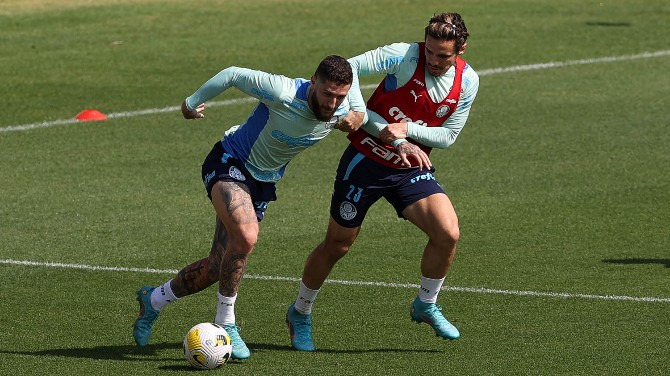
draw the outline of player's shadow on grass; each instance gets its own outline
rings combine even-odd
[[[603,259],[602,261],[606,263],[627,264],[659,264],[663,265],[667,268],[670,268],[670,259],[664,259],[642,258],[629,258],[625,259]]]
[[[150,345],[141,348],[135,345],[105,346],[101,346],[86,348],[73,348],[51,349],[32,351],[6,351],[0,350],[0,354],[11,354],[41,357],[47,356],[58,357],[85,358],[99,360],[112,360],[135,361],[159,361],[163,362],[168,361],[183,361],[183,356],[158,356],[158,351],[167,350],[179,350],[170,352],[178,355],[182,354],[183,343],[159,343]]]
[[[81,358],[99,360],[113,360],[150,362],[175,362],[180,364],[160,366],[161,369],[177,371],[188,370],[194,370],[185,364],[182,354],[183,345],[180,341],[176,343],[161,343],[151,344],[141,348],[133,344],[116,346],[99,346],[87,348],[70,348],[50,349],[31,351],[8,351],[0,350],[0,354],[6,354],[23,355],[39,357],[60,357]],[[347,349],[334,349],[320,348],[316,351],[323,353],[346,354],[373,353],[424,353],[431,352],[436,353],[441,351],[431,349],[381,348],[373,348],[361,350]],[[252,351],[294,351],[290,346],[260,343],[247,343]],[[158,353],[164,350],[170,350],[169,355]],[[238,362],[234,360],[230,360],[231,365]]]
[[[34,351],[4,351],[0,350],[0,354],[8,354],[23,355],[39,357],[49,356],[54,357],[60,357],[83,358],[99,360],[113,360],[151,362],[172,362],[175,364],[159,366],[158,369],[172,371],[199,371],[186,364],[183,355],[183,345],[180,341],[179,343],[165,343],[151,344],[141,348],[135,345],[107,346],[102,346],[87,348],[50,349]],[[170,350],[170,354],[175,354],[175,356],[159,356],[158,352],[164,350]],[[231,360],[226,365],[242,364],[239,361]]]
[[[586,25],[591,26],[612,27],[629,27],[632,25],[628,22],[622,22],[602,21],[588,21],[587,20]]]
[[[319,347],[315,352],[322,353],[345,354],[379,353],[437,353],[442,351],[432,349],[418,349],[396,348],[378,348],[360,349],[356,350],[352,349],[332,349]],[[246,343],[253,353],[254,350],[281,351],[294,352],[290,345],[281,345],[261,343]]]

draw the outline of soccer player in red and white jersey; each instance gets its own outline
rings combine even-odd
[[[433,175],[434,169],[428,156],[432,148],[445,148],[453,144],[466,122],[479,85],[478,75],[460,56],[465,52],[468,33],[462,17],[457,13],[445,13],[433,16],[425,28],[424,43],[396,43],[369,51],[348,60],[360,76],[382,73],[386,75],[367,103],[369,119],[361,129],[349,134],[350,144],[342,155],[335,180],[330,212],[331,216],[325,238],[309,255],[305,265],[297,299],[289,308],[286,317],[293,349],[313,352],[315,348],[311,332],[311,310],[316,296],[333,267],[347,253],[357,237],[368,209],[383,196],[395,209],[399,217],[410,221],[429,237],[421,259],[421,285],[416,298],[409,307],[412,321],[429,323],[438,337],[457,340],[461,334],[444,316],[436,303],[438,295],[454,257],[459,236],[458,218],[450,200]]]

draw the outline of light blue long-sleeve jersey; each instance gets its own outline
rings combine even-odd
[[[354,70],[354,74],[361,77],[374,74],[386,74],[385,87],[387,91],[404,86],[412,77],[417,67],[420,52],[418,43],[396,43],[363,53],[348,60]],[[426,146],[440,148],[445,148],[453,144],[466,123],[473,102],[476,96],[479,85],[479,75],[467,64],[463,71],[462,82],[462,88],[457,110],[445,120],[441,127],[426,127],[419,123],[408,122],[407,136]],[[451,89],[455,74],[455,68],[451,67],[447,72],[440,76],[432,76],[426,69],[425,78],[426,87],[431,98],[435,102],[439,102],[445,99]],[[369,120],[362,126],[366,131],[375,136],[389,124],[380,115],[371,110],[367,110]],[[352,86],[352,92],[359,87]]]
[[[259,103],[243,124],[234,126],[226,131],[221,141],[227,153],[233,157],[244,162],[246,167],[256,180],[267,182],[277,182],[283,175],[286,165],[299,153],[328,135],[337,121],[348,113],[350,109],[349,98],[345,99],[336,110],[332,119],[326,122],[318,120],[308,105],[308,97],[310,81],[300,78],[292,78],[239,67],[230,67],[223,70],[206,82],[193,94],[186,99],[186,106],[190,110],[218,95],[230,87],[234,87],[245,93],[258,99]],[[352,108],[361,112],[365,111],[365,105],[361,99],[352,99]]]

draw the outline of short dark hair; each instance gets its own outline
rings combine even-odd
[[[347,60],[340,56],[336,55],[329,55],[321,61],[314,74],[318,79],[330,81],[338,85],[351,85],[353,81],[353,74],[352,69]]]
[[[456,47],[457,51],[460,51],[469,36],[465,23],[460,14],[456,13],[441,13],[443,14],[434,15],[430,20],[428,25],[425,29],[425,38],[429,35],[434,38],[450,41],[452,40],[456,41]]]

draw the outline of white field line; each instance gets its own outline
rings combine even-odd
[[[451,287],[443,287],[442,291],[451,291],[472,293],[495,294],[523,296],[556,298],[575,299],[586,299],[620,301],[651,302],[670,303],[670,298],[622,296],[564,293],[493,289],[485,288]],[[154,274],[175,274],[179,271],[176,269],[161,269],[145,268],[123,267],[115,267],[49,262],[38,262],[21,260],[1,259],[0,264],[55,268],[78,269],[92,271],[103,271],[149,273]],[[326,283],[343,285],[398,288],[406,288],[417,289],[421,286],[417,284],[338,280],[327,280]],[[243,278],[256,280],[271,281],[299,282],[301,278],[274,276],[267,276],[251,274],[247,274]]]
[[[670,50],[659,51],[628,55],[575,60],[560,62],[553,62],[487,69],[477,72],[480,76],[547,69],[571,66],[614,62],[670,56]],[[67,124],[79,123],[79,120],[73,118],[71,119],[63,119],[19,125],[13,125],[4,127],[0,127],[0,132],[4,132],[23,131]],[[107,114],[107,118],[123,118],[162,113],[175,112],[180,110],[180,106],[171,106],[169,107],[148,109],[122,112],[118,112]],[[208,106],[226,106],[252,102],[256,100],[255,98],[242,98],[220,101],[212,101],[208,102]],[[377,85],[362,85],[360,89],[375,89]]]

